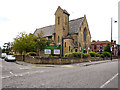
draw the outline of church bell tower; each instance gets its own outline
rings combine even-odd
[[[65,10],[63,10],[59,5],[55,13],[55,35],[54,33],[55,37],[54,35],[55,39],[56,40],[54,40],[56,44],[60,44],[61,46],[62,42],[62,38],[68,35],[69,29],[69,16],[70,14]]]

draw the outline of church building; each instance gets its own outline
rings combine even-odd
[[[42,31],[44,35],[44,37],[49,38],[47,39],[52,39],[54,41],[55,45],[57,45],[61,46],[61,54],[62,56],[66,54],[66,53],[75,52],[79,52],[83,51],[84,53],[88,53],[90,51],[91,43],[91,36],[87,21],[86,16],[85,14],[84,17],[82,17],[72,20],[69,21],[69,17],[70,15],[67,11],[63,9],[59,6],[58,7],[55,13],[55,25],[52,25],[41,28],[35,30],[34,35],[36,35]]]

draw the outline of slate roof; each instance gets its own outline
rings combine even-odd
[[[80,18],[72,20],[69,21],[69,34],[79,33],[78,32],[78,31],[82,23],[83,19],[83,17]],[[37,35],[38,32],[39,34],[42,29],[43,32],[45,37],[46,36],[50,36],[54,33],[55,27],[55,25],[49,25],[51,26],[42,27],[44,28],[39,28],[35,30],[34,35]]]
[[[91,42],[91,44],[106,44],[111,42],[108,41],[99,41],[95,42]]]
[[[34,35],[38,36],[37,35],[37,33],[40,33],[42,31],[44,33],[44,37],[47,36],[52,36],[53,32],[54,34],[55,25],[51,25],[49,26],[48,26],[41,28],[35,30]]]
[[[64,9],[63,12],[68,15],[71,15],[67,12],[68,11]]]

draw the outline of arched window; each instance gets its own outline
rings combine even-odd
[[[58,26],[60,23],[60,17],[58,17]]]
[[[70,45],[69,47],[69,52],[70,50]]]
[[[58,37],[58,43],[59,41],[59,35]]]
[[[65,48],[66,46],[66,41],[65,43]]]
[[[86,40],[87,32],[86,27],[83,32],[83,38],[85,42]]]

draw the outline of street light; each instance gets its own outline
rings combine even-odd
[[[112,60],[112,23],[113,21],[111,17],[111,49],[110,47],[111,51],[111,62]],[[114,21],[114,23],[117,23],[117,21]]]

